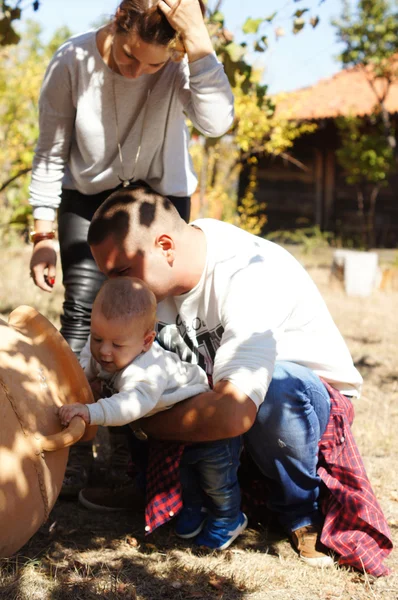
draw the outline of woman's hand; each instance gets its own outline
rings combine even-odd
[[[68,426],[73,417],[80,416],[84,420],[86,424],[90,424],[90,416],[88,408],[85,404],[77,403],[63,405],[59,410],[59,416],[62,426]]]
[[[200,6],[198,0],[160,0],[158,6],[165,15],[171,25],[181,36],[190,62],[193,62],[213,52],[213,47],[206,27],[203,18]]]
[[[36,286],[45,291],[51,292],[55,283],[57,257],[52,240],[42,240],[34,245],[30,265],[30,274]]]

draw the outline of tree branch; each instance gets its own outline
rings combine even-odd
[[[223,3],[223,0],[218,0],[214,8],[213,13],[213,14],[219,11]]]
[[[21,176],[25,175],[26,174],[32,170],[31,166],[30,168],[25,168],[20,171],[15,175],[4,182],[0,187],[0,194],[5,189],[13,182]]]

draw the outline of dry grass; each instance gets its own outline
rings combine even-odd
[[[148,537],[144,536],[142,515],[106,515],[89,512],[74,502],[58,501],[51,514],[50,519],[18,554],[10,559],[1,561],[0,600],[89,600],[93,599],[180,600],[198,599],[247,600],[392,600],[398,599],[398,578],[396,574],[378,580],[337,567],[327,571],[312,570],[299,562],[289,543],[270,521],[268,526],[249,530],[227,551],[221,554],[199,552],[174,537],[171,526],[167,525]],[[398,293],[376,293],[369,299],[347,298],[340,289],[331,290],[328,281],[328,267],[330,256],[326,255],[320,260],[306,259],[309,272],[318,285],[365,378],[363,397],[356,404],[355,434],[367,466],[369,476],[391,527],[394,539],[398,543],[398,448],[396,432],[398,428],[398,344]],[[19,304],[31,304],[43,312],[57,325],[62,293],[59,275],[57,290],[53,296],[41,294],[27,278],[29,253],[25,250],[3,251],[3,263],[0,269],[0,313],[5,315]],[[387,562],[396,572],[398,568],[398,557],[393,553]]]

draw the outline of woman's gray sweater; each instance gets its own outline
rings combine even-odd
[[[169,62],[154,75],[141,75],[138,79],[128,79],[114,72],[104,63],[96,44],[96,31],[90,31],[71,38],[58,49],[47,69],[40,94],[40,133],[34,158],[30,190],[34,219],[55,220],[55,211],[59,204],[61,188],[75,189],[88,196],[117,187],[123,174],[118,151],[117,117],[125,178],[145,181],[157,191],[165,195],[186,196],[194,193],[197,182],[188,150],[189,137],[184,115],[189,117],[196,128],[208,137],[219,137],[227,131],[233,120],[233,96],[222,65],[213,53],[190,64],[185,60],[180,63]],[[113,84],[115,88],[116,106],[114,101]],[[138,160],[136,153],[141,145]]]

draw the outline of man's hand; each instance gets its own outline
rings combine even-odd
[[[90,416],[88,408],[85,404],[77,403],[63,405],[59,410],[59,416],[62,426],[68,426],[73,417],[80,416],[84,420],[86,424],[90,424]]]

